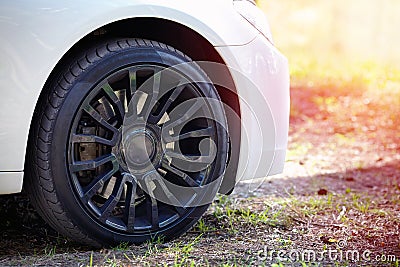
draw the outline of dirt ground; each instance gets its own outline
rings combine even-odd
[[[333,79],[317,83],[304,78],[292,81],[291,95],[292,99],[290,135],[286,166],[283,174],[265,179],[254,184],[240,184],[230,197],[220,196],[196,227],[174,242],[164,243],[156,241],[138,246],[121,245],[112,249],[93,250],[70,243],[47,226],[36,214],[23,194],[0,197],[0,266],[141,266],[145,265],[192,266],[254,266],[399,266],[400,256],[400,91],[400,83],[388,78],[382,89],[371,90],[371,83],[352,79],[338,82]]]

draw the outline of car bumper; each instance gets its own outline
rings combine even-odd
[[[247,180],[277,174],[283,171],[288,138],[290,104],[289,83],[289,74],[288,61],[261,33],[251,42],[242,46],[225,46],[216,48],[230,68],[239,99],[241,116],[241,139],[239,160],[236,181]]]
[[[3,194],[19,193],[22,189],[24,172],[0,172],[0,195]]]

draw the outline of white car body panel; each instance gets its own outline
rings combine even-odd
[[[252,26],[239,15],[234,8],[231,0],[214,1],[208,0],[204,1],[184,0],[170,1],[154,0],[150,1],[132,0],[104,1],[93,0],[87,1],[15,1],[5,0],[0,3],[0,32],[1,36],[0,51],[1,55],[0,68],[0,149],[0,194],[19,192],[22,186],[25,154],[31,119],[40,93],[47,79],[55,66],[65,53],[77,42],[89,33],[107,24],[128,18],[143,17],[153,17],[174,21],[193,29],[215,46],[226,64],[246,73],[260,89],[270,106],[270,116],[266,116],[267,120],[259,124],[247,110],[246,105],[255,109],[256,114],[266,111],[257,105],[260,99],[240,85],[239,78],[232,75],[236,83],[240,101],[244,128],[251,129],[251,142],[242,142],[238,176],[240,180],[278,173],[282,170],[287,141],[288,115],[288,76],[286,59]],[[268,170],[253,171],[256,163],[254,150],[260,152],[259,161],[269,160]],[[264,146],[260,150],[260,144],[264,141]],[[258,129],[252,125],[262,125]],[[271,132],[271,127],[276,130]],[[265,139],[266,136],[274,137]]]
[[[228,65],[232,68],[239,70],[239,72],[231,72],[238,91],[241,110],[242,128],[240,153],[238,171],[236,180],[240,181],[282,173],[284,164],[288,139],[289,115],[290,110],[289,99],[289,72],[287,59],[270,43],[260,34],[256,39],[244,46],[221,47],[216,49],[224,59],[232,59]],[[248,78],[253,84],[248,86]]]

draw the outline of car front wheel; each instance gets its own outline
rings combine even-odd
[[[161,43],[140,39],[119,39],[98,44],[73,57],[70,64],[59,68],[46,85],[39,101],[31,128],[26,166],[25,187],[38,211],[51,226],[64,235],[76,241],[94,246],[110,246],[121,242],[138,243],[160,237],[166,240],[173,239],[188,230],[203,214],[217,192],[225,169],[228,151],[228,140],[225,113],[216,89],[209,80],[204,71],[187,56],[173,48]]]

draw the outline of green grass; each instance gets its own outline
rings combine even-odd
[[[281,226],[289,227],[292,220],[285,212],[286,208],[286,201],[281,201],[278,199],[270,204],[267,202],[260,203],[258,209],[251,208],[248,206],[243,206],[240,202],[235,203],[231,200],[227,200],[227,196],[221,196],[219,201],[213,204],[211,210],[213,210],[212,214],[218,221],[223,222],[222,227],[228,230],[231,234],[235,234],[239,228],[237,226],[238,224],[243,225],[248,225],[254,227],[258,225]],[[252,203],[252,198],[245,199],[245,203]]]
[[[197,231],[204,234],[207,233],[216,231],[217,229],[216,227],[208,225],[204,220],[205,219],[200,219],[197,223],[194,228],[194,231]]]
[[[56,255],[56,249],[57,249],[55,245],[50,245],[45,247],[43,252],[44,256],[49,257],[54,257],[52,256]]]
[[[130,247],[129,243],[125,242],[123,242],[121,243],[112,249],[115,251],[126,251],[130,249]]]

